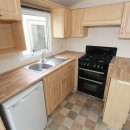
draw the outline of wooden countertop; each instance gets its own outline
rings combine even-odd
[[[59,68],[72,61],[75,59],[77,59],[83,55],[84,55],[84,53],[76,52],[72,52],[69,51],[61,53],[55,56],[59,57],[70,58],[70,59],[52,68],[51,68],[47,71],[42,73],[38,73],[30,70],[28,70],[23,67],[20,68],[12,72],[10,72],[6,74],[0,76],[0,103],[4,102],[5,101],[15,95],[19,93],[32,85],[37,82],[41,80],[47,75]]]
[[[116,57],[114,57],[110,64],[110,65],[114,66],[112,68],[111,74],[110,72],[110,77],[114,78],[118,80],[129,82],[130,82],[130,58]]]

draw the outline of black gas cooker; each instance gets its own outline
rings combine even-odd
[[[117,48],[108,47],[90,46],[86,46],[86,54],[80,58],[79,59],[78,84],[78,90],[86,93],[97,97],[101,99],[103,99],[104,92],[106,80],[108,68],[110,62],[114,55],[115,57],[117,50]]]
[[[79,59],[79,66],[86,69],[89,69],[104,72],[102,71],[106,71],[108,70],[108,66],[112,58],[112,57],[116,55],[117,48],[104,47],[90,46],[86,46],[86,54],[80,58]]]

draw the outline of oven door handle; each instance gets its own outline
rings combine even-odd
[[[78,77],[81,79],[92,82],[99,84],[103,84],[104,83],[93,80],[81,77]]]
[[[89,69],[79,68],[81,70],[92,72],[100,74],[104,74],[106,73],[96,71],[90,70]]]

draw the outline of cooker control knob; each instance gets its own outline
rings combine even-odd
[[[90,66],[90,63],[88,61],[87,66]]]
[[[104,68],[102,64],[101,69],[103,69]]]
[[[94,69],[96,66],[96,62],[94,65]]]
[[[100,68],[100,64],[98,64],[97,68],[99,69]]]

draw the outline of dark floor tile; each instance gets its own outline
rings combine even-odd
[[[48,129],[49,128],[52,130],[57,130],[61,123],[58,121],[54,120],[48,125]]]
[[[67,116],[68,117],[72,119],[73,120],[75,120],[78,114],[76,112],[72,111],[70,111]]]
[[[68,102],[67,102],[64,107],[71,110],[72,109],[74,105],[72,103]]]
[[[70,130],[68,128],[63,125],[61,125],[56,129],[59,130]]]

